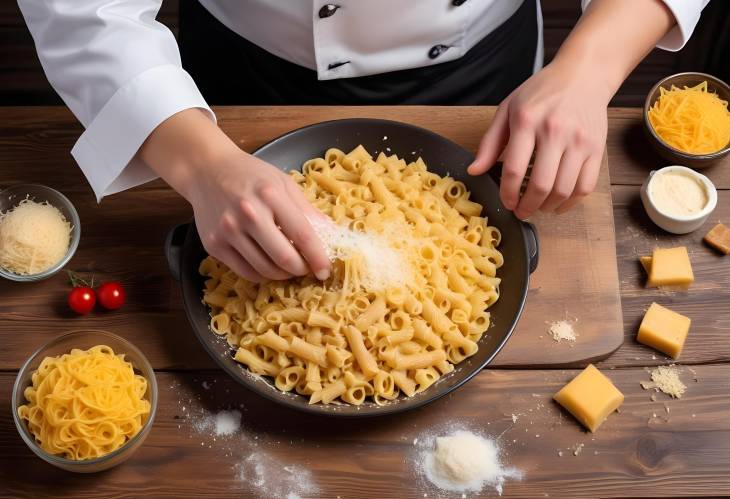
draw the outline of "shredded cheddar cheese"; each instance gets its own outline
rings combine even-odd
[[[730,114],[727,101],[720,99],[716,93],[708,91],[707,80],[693,87],[679,88],[673,85],[670,90],[660,87],[660,96],[648,112],[648,117],[652,127],[659,137],[670,146],[687,153],[698,154],[706,154],[715,152],[726,146],[730,141]]]

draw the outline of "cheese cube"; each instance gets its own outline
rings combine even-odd
[[[703,240],[708,244],[726,255],[730,255],[730,228],[721,223],[717,223],[704,237]]]
[[[655,249],[652,256],[651,260],[642,261],[642,265],[649,269],[649,278],[647,284],[648,287],[667,286],[673,286],[688,287],[694,280],[693,272],[686,247],[678,247],[666,249]]]
[[[687,317],[672,311],[656,303],[652,303],[645,315],[640,325],[638,334],[637,341],[662,352],[670,356],[676,360],[680,355],[692,321]]]
[[[553,399],[566,409],[587,428],[594,433],[608,416],[622,404],[624,396],[612,383],[608,378],[591,364],[577,376],[554,395]]]

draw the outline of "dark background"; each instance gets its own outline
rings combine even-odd
[[[711,73],[726,81],[730,81],[730,0],[713,0],[705,9],[699,24],[692,38],[682,51],[675,53],[655,49],[629,77],[611,103],[616,106],[641,106],[651,86],[664,76],[681,71],[701,71]],[[63,104],[48,83],[36,56],[32,40],[15,0],[0,0],[0,106],[19,105],[44,105]],[[580,0],[542,0],[546,63],[550,60],[580,15]],[[158,19],[169,27],[177,34],[179,0],[164,0]]]

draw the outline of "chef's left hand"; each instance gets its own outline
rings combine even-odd
[[[555,61],[535,74],[516,89],[501,103],[488,130],[481,141],[476,159],[468,169],[468,174],[477,175],[487,172],[501,156],[503,164],[500,191],[501,201],[521,219],[525,219],[538,210],[561,213],[570,209],[594,189],[598,178],[607,132],[607,107],[612,92],[602,86],[593,68],[562,67]],[[534,150],[535,158],[526,190],[520,198],[520,189]]]

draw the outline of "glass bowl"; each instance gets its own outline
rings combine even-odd
[[[40,273],[28,275],[16,274],[0,267],[0,276],[10,280],[21,282],[31,282],[45,279],[55,274],[63,268],[73,256],[78,246],[81,232],[80,220],[77,211],[69,199],[59,192],[49,187],[37,184],[18,184],[0,190],[0,212],[5,212],[15,207],[21,201],[27,197],[39,203],[46,202],[58,209],[72,226],[71,240],[66,255],[54,266]]]
[[[654,130],[648,118],[649,110],[660,96],[660,86],[668,89],[675,85],[680,88],[687,86],[694,86],[704,81],[708,83],[708,91],[716,93],[719,98],[726,101],[730,101],[730,86],[723,81],[709,74],[694,72],[685,72],[669,76],[656,83],[647,96],[644,106],[643,112],[644,130],[652,146],[658,154],[673,164],[687,166],[697,169],[706,167],[716,162],[730,153],[730,142],[721,149],[712,153],[695,154],[682,151],[667,144]]]
[[[153,369],[143,354],[133,345],[122,337],[100,330],[79,330],[66,333],[50,341],[35,352],[21,368],[14,384],[11,402],[14,422],[23,440],[34,453],[48,463],[68,471],[80,473],[92,473],[108,469],[124,462],[142,445],[153,424],[157,407],[158,389]],[[124,353],[126,359],[134,365],[135,372],[145,377],[148,382],[148,389],[145,397],[150,401],[150,413],[137,434],[120,448],[102,457],[86,460],[73,460],[48,453],[37,444],[25,421],[20,418],[17,411],[19,406],[26,402],[24,391],[31,383],[31,376],[45,357],[58,355],[70,352],[73,348],[84,349],[103,344],[111,347],[115,353]]]

